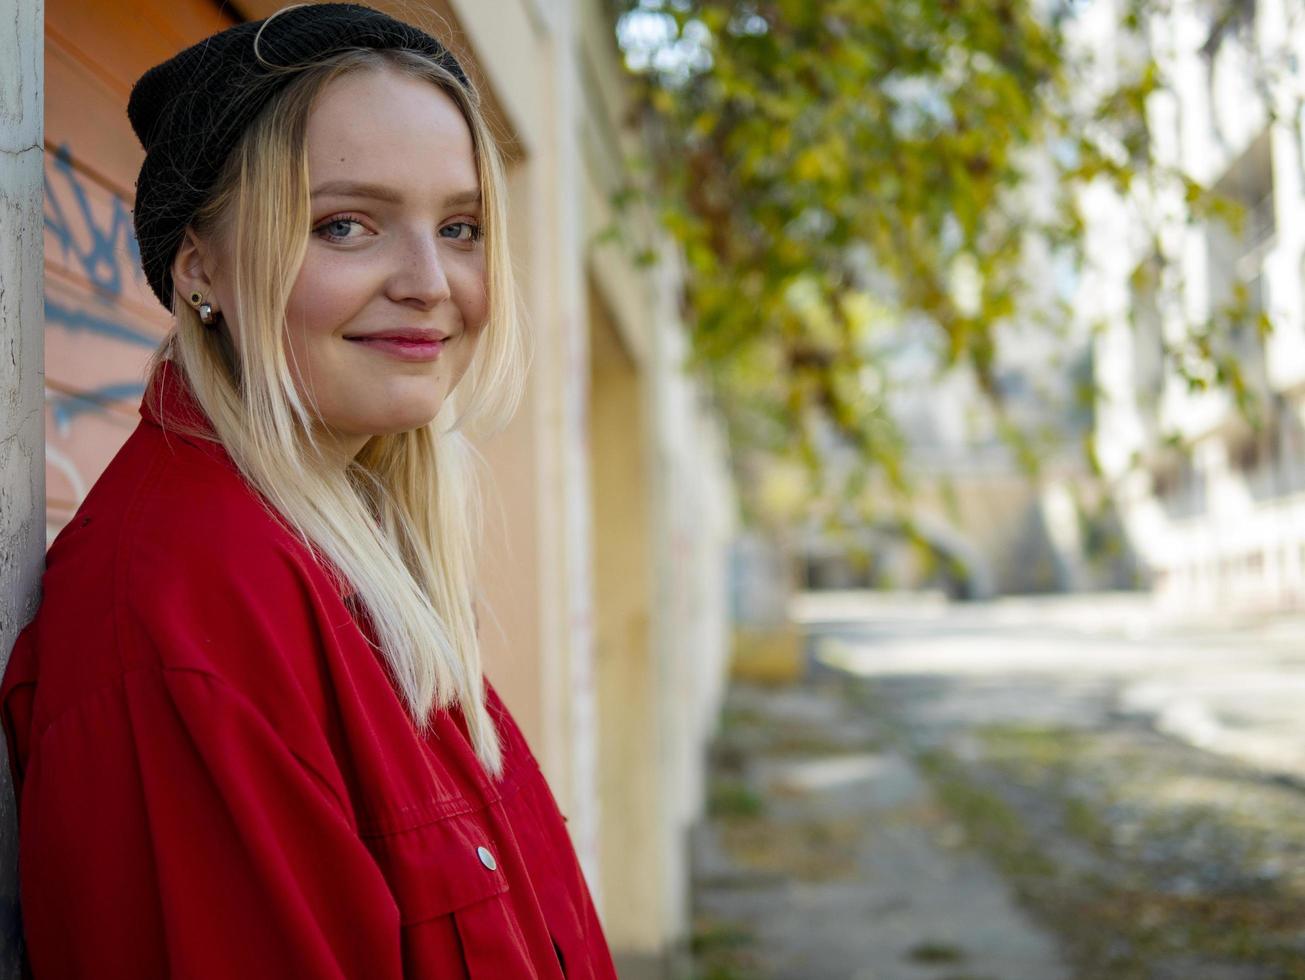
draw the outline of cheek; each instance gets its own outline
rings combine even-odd
[[[367,294],[357,273],[314,252],[311,247],[287,300],[287,343],[296,356],[312,356],[314,343],[327,340],[333,334],[343,329]]]
[[[332,304],[331,292],[339,286],[321,261],[316,261],[310,248],[290,293],[287,304],[287,319],[292,333],[299,332],[321,321],[322,315]]]
[[[479,333],[486,323],[489,313],[488,284],[483,259],[466,270],[457,287],[456,299],[465,329],[473,333]]]

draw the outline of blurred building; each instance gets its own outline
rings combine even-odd
[[[797,545],[800,581],[812,588],[939,588],[955,599],[985,599],[996,595],[1056,592],[1123,585],[1113,567],[1090,567],[1077,529],[1077,503],[1069,492],[1085,467],[1079,444],[1091,421],[1090,407],[1077,402],[1072,394],[1090,370],[1090,343],[1085,330],[1057,336],[1040,324],[1057,308],[1064,279],[1048,250],[1029,247],[1023,260],[1026,286],[1021,319],[1003,326],[1009,337],[996,351],[994,382],[1012,427],[1048,440],[1035,475],[1022,463],[968,364],[940,370],[937,325],[918,315],[891,314],[867,343],[867,361],[883,366],[872,376],[904,439],[906,469],[913,483],[908,507],[895,513],[888,487],[870,488],[884,512],[875,520],[820,514],[804,528]],[[829,426],[817,427],[831,486],[847,481],[861,452]],[[876,277],[870,262],[859,274],[869,295],[892,295],[893,285]],[[1031,207],[1051,195],[1039,181],[1023,191]],[[964,307],[971,288],[957,275],[956,302]]]
[[[480,616],[489,674],[515,713],[560,800],[625,977],[664,976],[688,932],[686,832],[702,803],[702,748],[713,725],[728,646],[728,552],[734,509],[720,430],[679,368],[685,345],[677,312],[676,258],[649,221],[626,231],[663,258],[653,267],[636,266],[622,250],[598,243],[613,217],[608,201],[621,184],[631,136],[623,127],[624,82],[609,12],[599,0],[412,0],[375,4],[448,40],[477,80],[508,159],[513,244],[523,300],[537,343],[528,394],[513,426],[483,447],[495,475],[483,569],[490,605]],[[6,468],[7,564],[3,650],[34,607],[40,534],[23,533],[44,521],[47,538],[59,531],[138,420],[144,361],[170,325],[141,275],[131,219],[133,189],[142,154],[124,113],[130,86],[144,70],[207,34],[283,6],[262,0],[45,0],[44,53],[26,37],[6,63],[3,92],[22,92],[31,104],[2,134],[10,144],[44,146],[44,287],[40,235],[7,235],[3,272],[11,299],[25,294],[44,303],[0,307],[15,358],[3,381],[8,406],[41,405],[40,350],[44,346],[44,500],[40,499],[39,411],[24,413],[26,441],[14,441],[37,465]],[[21,228],[22,202],[41,207],[41,174],[5,170],[5,228]],[[40,37],[40,2],[17,0],[21,18]],[[1,885],[14,908],[13,850]]]
[[[1293,0],[1178,0],[1155,8],[1146,25],[1146,43],[1161,68],[1166,87],[1149,101],[1150,149],[1158,163],[1174,167],[1241,205],[1241,225],[1217,221],[1184,222],[1181,181],[1155,189],[1139,188],[1128,201],[1098,187],[1088,194],[1089,268],[1078,295],[1081,319],[1104,327],[1096,346],[1100,460],[1114,481],[1127,533],[1162,599],[1190,608],[1273,609],[1305,603],[1305,165],[1302,140],[1305,123],[1305,7]],[[1173,366],[1231,306],[1241,306],[1251,319],[1263,311],[1275,327],[1266,338],[1252,324],[1216,331],[1213,351],[1234,358],[1262,417],[1258,427],[1247,420],[1228,390],[1193,390]],[[1082,36],[1110,73],[1147,55],[1120,35],[1124,0],[1095,0],[1082,15]]]

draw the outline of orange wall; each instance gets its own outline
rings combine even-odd
[[[145,359],[167,330],[170,318],[150,290],[140,270],[131,217],[135,181],[143,154],[125,113],[131,85],[141,73],[197,39],[235,23],[210,0],[135,0],[129,5],[111,0],[47,0],[45,21],[46,97],[45,124],[45,309],[47,525],[51,533],[61,527],[136,424]]]

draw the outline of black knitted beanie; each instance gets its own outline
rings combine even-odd
[[[210,193],[225,160],[245,130],[275,93],[291,82],[297,73],[274,70],[278,67],[306,64],[348,48],[407,48],[432,56],[467,88],[471,85],[457,61],[440,42],[420,29],[363,5],[325,2],[286,8],[263,20],[242,23],[204,39],[144,73],[133,86],[126,113],[146,153],[137,181],[133,218],[143,269],[153,292],[171,313],[172,295],[171,265],[187,226]]]

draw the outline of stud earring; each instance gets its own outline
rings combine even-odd
[[[210,303],[204,302],[202,294],[198,291],[193,291],[190,295],[190,301],[197,306],[201,322],[207,326],[212,326],[216,321],[216,313]]]

